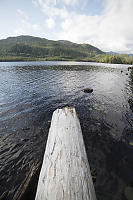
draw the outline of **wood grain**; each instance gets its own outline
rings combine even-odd
[[[75,108],[66,107],[62,109],[57,109],[53,114],[50,128],[43,162],[38,183],[37,191],[36,196],[36,200],[96,200],[95,192],[90,171],[90,169],[87,157],[83,140],[82,133],[80,125],[79,120],[76,113]]]

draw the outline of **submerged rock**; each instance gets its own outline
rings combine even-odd
[[[22,128],[23,131],[30,130],[30,128],[28,127],[24,128]]]
[[[86,93],[92,93],[93,91],[93,89],[89,88],[85,88],[83,91]]]
[[[132,69],[132,67],[128,67],[128,71]]]
[[[97,178],[97,173],[95,167],[92,171],[91,169],[91,172],[93,183],[95,183]]]

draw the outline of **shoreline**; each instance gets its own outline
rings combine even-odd
[[[8,59],[10,60],[0,60],[0,63],[4,62],[8,63],[9,62],[36,62],[43,61],[41,62],[49,61],[53,62],[51,61],[55,62],[53,61],[58,62],[62,62],[60,61],[64,62],[62,61],[67,62],[83,62],[87,63],[87,62],[91,63],[95,63],[108,64],[114,64],[112,65],[118,64],[129,65],[133,67],[133,64],[127,63],[115,63],[105,62],[101,62],[94,60],[84,60],[80,59],[82,60],[78,59],[80,60],[65,59],[58,60],[56,59],[30,59],[22,60],[24,59],[16,60],[10,59],[12,60]]]

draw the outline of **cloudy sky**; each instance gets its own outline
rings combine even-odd
[[[112,51],[126,53],[133,53],[133,22],[132,24],[133,16],[133,0],[0,0],[0,39],[2,39],[10,36],[25,35],[30,35],[37,36],[49,39],[58,40],[62,39],[67,40],[78,43],[88,43],[96,46],[104,51]]]

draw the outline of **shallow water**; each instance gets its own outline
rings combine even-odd
[[[13,199],[13,196],[24,179],[29,169],[32,164],[42,160],[52,113],[57,108],[69,105],[76,108],[80,120],[87,153],[90,165],[92,169],[96,169],[97,175],[97,179],[95,185],[98,199],[111,199],[115,200],[120,199],[126,199],[124,193],[127,186],[133,186],[133,98],[133,70],[128,71],[128,65],[117,65],[93,63],[63,62],[16,62],[4,63],[0,63],[0,194],[7,190],[11,191],[10,192],[7,199]],[[85,87],[93,88],[93,93],[89,94],[82,92]]]

